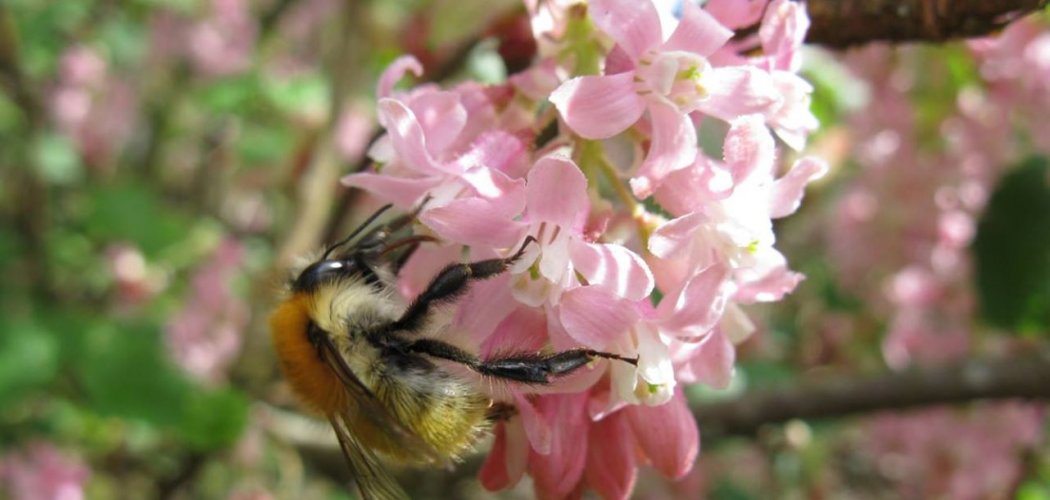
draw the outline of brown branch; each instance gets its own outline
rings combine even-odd
[[[981,36],[993,33],[1014,20],[1045,7],[1050,0],[807,0],[807,7],[812,24],[807,36],[807,42],[835,48],[840,48],[877,41],[895,42],[916,41],[938,42],[950,39]]]
[[[855,375],[804,381],[797,385],[751,392],[731,401],[696,405],[694,409],[703,441],[708,444],[731,435],[749,436],[763,426],[798,419],[819,419],[987,400],[1027,399],[1050,400],[1050,344],[1025,353],[1006,356],[972,359],[954,364],[863,376]],[[341,484],[347,484],[352,478],[334,438],[324,425],[298,414],[262,405],[269,432],[279,440],[295,448],[312,467]],[[477,474],[484,457],[483,453],[470,457],[453,472],[409,469],[400,474],[401,482],[415,491],[425,491],[414,487],[420,484],[442,484],[443,491]]]
[[[726,402],[699,405],[694,409],[704,439],[727,435],[750,435],[766,424],[780,423],[795,419],[821,419],[887,410],[898,410],[987,399],[1033,399],[1050,400],[1050,345],[1026,353],[992,358],[976,358],[948,365],[916,368],[906,371],[864,376],[825,377],[786,387],[757,391]]]

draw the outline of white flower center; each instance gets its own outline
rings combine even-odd
[[[704,85],[704,78],[710,68],[709,62],[703,57],[693,53],[678,51],[669,51],[650,54],[640,59],[635,78],[637,92],[641,95],[655,95],[667,100],[685,113],[695,110],[699,103],[707,97],[708,93]]]

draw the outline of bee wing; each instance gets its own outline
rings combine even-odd
[[[371,428],[383,433],[385,438],[400,449],[407,450],[437,465],[445,465],[446,459],[424,440],[412,431],[401,424],[399,420],[390,414],[382,403],[357,377],[351,370],[329,337],[322,336],[322,352],[324,360],[339,378],[352,403],[345,409],[344,426],[349,425],[355,421],[367,421]]]
[[[336,434],[345,457],[346,457],[361,494],[364,500],[409,500],[409,496],[405,492],[379,462],[375,454],[356,439],[350,427],[353,422],[344,414],[334,414],[327,416]]]

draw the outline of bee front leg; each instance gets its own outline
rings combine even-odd
[[[508,267],[521,258],[529,244],[536,241],[533,237],[529,236],[525,240],[521,247],[515,254],[508,258],[491,259],[467,263],[448,265],[437,274],[427,287],[409,306],[397,321],[390,325],[392,330],[415,331],[423,322],[429,312],[431,305],[450,302],[463,295],[467,290],[470,281],[490,278],[506,271]]]

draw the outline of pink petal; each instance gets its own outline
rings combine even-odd
[[[384,70],[379,79],[376,93],[378,98],[382,98],[389,97],[395,84],[402,78],[407,71],[411,71],[417,77],[421,76],[423,72],[422,64],[413,56],[407,54],[396,59]]]
[[[656,468],[667,477],[676,479],[685,475],[692,467],[699,452],[700,445],[699,434],[694,417],[688,407],[682,389],[677,389],[674,396],[668,403],[658,406],[632,406],[625,409],[634,436],[641,448]]]
[[[461,248],[457,245],[422,245],[414,252],[403,266],[398,274],[398,289],[404,297],[415,297],[420,294],[433,279],[436,274],[447,265],[453,262],[457,262],[461,257]]]
[[[472,246],[476,245],[500,248],[507,248],[513,245],[523,237],[523,227],[505,215],[496,203],[478,198],[455,199],[444,206],[426,210],[420,215],[420,221],[433,230],[443,239],[453,242]]]
[[[732,175],[734,183],[738,184],[746,179],[755,171],[768,173],[772,171],[774,164],[776,150],[774,140],[760,115],[746,115],[733,121],[730,129],[724,141],[723,148],[724,161]]]
[[[566,278],[573,279],[569,275],[571,262],[569,245],[572,239],[567,230],[563,230],[553,239],[542,246],[542,257],[539,263],[540,275],[550,281],[553,288],[550,292],[554,295],[552,303],[556,303],[561,288],[566,287],[571,284]]]
[[[584,286],[572,289],[564,293],[559,304],[559,319],[570,336],[581,344],[591,348],[601,350],[607,348],[609,344],[621,338],[639,318],[639,314],[630,301],[617,297],[607,290],[596,286]]]
[[[511,484],[507,470],[506,457],[507,452],[506,425],[502,422],[497,424],[493,432],[494,436],[492,445],[486,458],[479,472],[479,481],[486,490],[491,491],[497,491],[507,487]]]
[[[819,121],[810,109],[811,94],[813,90],[812,86],[796,74],[784,71],[773,71],[772,76],[774,84],[781,96],[781,103],[767,115],[767,121],[782,141],[794,150],[800,150],[804,147],[808,134],[815,130],[819,127]]]
[[[735,350],[733,345],[722,332],[720,328],[716,328],[711,333],[700,340],[694,351],[690,353],[690,357],[684,366],[679,367],[678,372],[681,381],[692,383],[697,382],[706,384],[717,389],[724,389],[728,387],[732,378],[735,355]]]
[[[712,54],[726,43],[733,36],[733,32],[721,24],[709,13],[690,1],[683,1],[682,6],[682,17],[677,27],[665,44],[663,50],[670,51],[674,50],[689,52],[705,56]]]
[[[811,24],[804,6],[798,3],[786,0],[776,0],[768,6],[759,31],[759,36],[761,40],[764,53],[773,57],[778,60],[773,68],[796,72],[801,64],[799,49]]]
[[[781,218],[795,212],[800,204],[806,184],[825,175],[829,168],[826,162],[818,157],[807,156],[798,160],[786,174],[774,182],[772,197],[770,218]]]
[[[587,76],[574,78],[565,82],[552,93],[549,99],[555,106],[568,126],[576,133],[588,139],[603,139],[611,137],[625,130],[639,120],[645,110],[645,100],[636,94],[633,80],[635,75],[633,71],[609,76]]]
[[[499,216],[514,217],[522,214],[526,204],[525,179],[513,179],[498,170],[481,167],[470,169],[462,175],[462,179],[470,185],[474,194],[493,203],[494,208],[499,209]]]
[[[546,420],[546,416],[539,413],[530,401],[519,393],[514,393],[515,401],[517,410],[522,421],[525,432],[532,449],[537,453],[548,456],[551,452],[552,430],[550,421]]]
[[[802,274],[788,270],[786,264],[772,269],[763,276],[755,280],[740,284],[739,288],[733,297],[735,301],[744,304],[760,302],[773,302],[781,300],[784,296],[793,291],[804,278]]]
[[[479,478],[483,487],[490,491],[497,491],[517,484],[524,474],[529,453],[528,443],[521,423],[520,418],[513,418],[508,422],[497,424],[494,433],[494,441],[491,449],[479,473]]]
[[[502,130],[493,130],[481,134],[472,144],[470,148],[466,153],[456,160],[465,169],[475,166],[483,166],[500,172],[512,178],[520,178],[530,167],[529,161],[528,146],[521,138]]]
[[[542,349],[547,340],[546,332],[547,328],[546,316],[539,310],[527,307],[518,307],[512,312],[496,327],[494,332],[481,345],[480,354],[483,359],[488,359],[506,353],[534,352]]]
[[[697,156],[693,165],[670,173],[654,194],[656,202],[674,216],[680,216],[693,212],[701,211],[713,201],[725,199],[733,193],[733,176],[720,163],[701,154]]]
[[[769,74],[754,67],[734,66],[712,68],[702,80],[708,95],[707,99],[700,102],[698,108],[702,113],[716,117],[729,122],[739,116],[756,113],[763,114],[778,106],[781,101],[780,95]]]
[[[378,115],[380,123],[387,129],[392,147],[405,166],[414,170],[424,173],[431,173],[442,172],[454,174],[458,173],[454,167],[447,167],[434,160],[426,146],[426,136],[414,113],[401,102],[390,98],[384,98],[379,101],[378,108]]]
[[[699,228],[708,221],[707,216],[699,212],[694,212],[667,222],[657,228],[650,237],[648,245],[649,251],[654,255],[662,259],[670,259],[676,257],[691,248],[694,235]]]
[[[457,337],[462,338],[471,345],[481,345],[498,332],[498,328],[504,324],[511,313],[519,308],[511,292],[510,282],[511,278],[509,273],[471,284],[465,297],[459,299],[452,328]],[[472,252],[471,259],[476,261],[487,257]]]
[[[367,191],[381,200],[393,203],[400,209],[411,209],[422,198],[425,193],[436,185],[438,180],[432,177],[414,178],[394,177],[389,175],[364,172],[345,176],[341,179],[341,183],[346,186],[359,188]]]
[[[659,186],[665,177],[672,172],[689,166],[697,156],[697,140],[696,131],[689,117],[670,104],[655,101],[650,104],[649,109],[652,126],[652,136],[649,150],[636,176],[631,183],[635,196],[641,199],[649,197]]]
[[[657,48],[662,41],[662,30],[658,13],[650,0],[591,0],[588,6],[589,14],[597,28],[608,35],[635,60],[639,60],[646,51]]]
[[[621,412],[591,424],[585,476],[587,483],[604,499],[627,499],[632,492],[637,474],[635,459],[635,445],[627,418]]]
[[[614,75],[634,70],[636,66],[629,55],[618,45],[612,48],[606,56],[605,63],[604,74],[609,75]]]
[[[527,207],[526,219],[531,222],[549,222],[568,229],[574,227],[576,221],[585,216],[589,208],[589,200],[587,196],[587,180],[575,163],[564,157],[549,155],[538,160],[529,173],[526,187]]]
[[[660,328],[684,336],[699,336],[709,331],[721,318],[729,299],[735,290],[729,283],[730,270],[723,265],[718,264],[710,266],[688,279],[680,291],[665,298],[658,307],[658,313],[661,319]]]
[[[559,311],[557,307],[548,306],[545,307],[548,318],[548,335],[551,347],[557,351],[561,351],[573,349],[579,346],[578,342],[567,332],[559,317]]]
[[[537,494],[540,498],[563,498],[573,491],[582,477],[587,455],[587,440],[586,393],[569,395],[549,395],[541,397],[536,401],[536,406],[545,416],[548,421],[559,423],[553,429],[550,454],[541,455],[532,450],[529,456],[529,466]]]
[[[531,100],[542,102],[560,83],[557,60],[552,56],[541,60],[529,68],[525,70],[510,76],[508,81],[513,87]]]
[[[575,240],[571,243],[571,258],[575,269],[583,275],[591,285],[599,285],[611,290],[617,296],[636,301],[648,297],[654,286],[652,273],[641,257],[621,245],[609,244],[593,244]]]
[[[408,104],[422,128],[428,151],[433,157],[438,157],[450,147],[460,134],[467,121],[467,111],[461,103],[459,93],[445,91],[431,91],[418,93],[412,96]]]
[[[767,0],[750,0],[745,2],[738,0],[709,0],[705,6],[705,10],[717,19],[722,24],[731,29],[735,29],[744,28],[758,23],[767,5]]]

